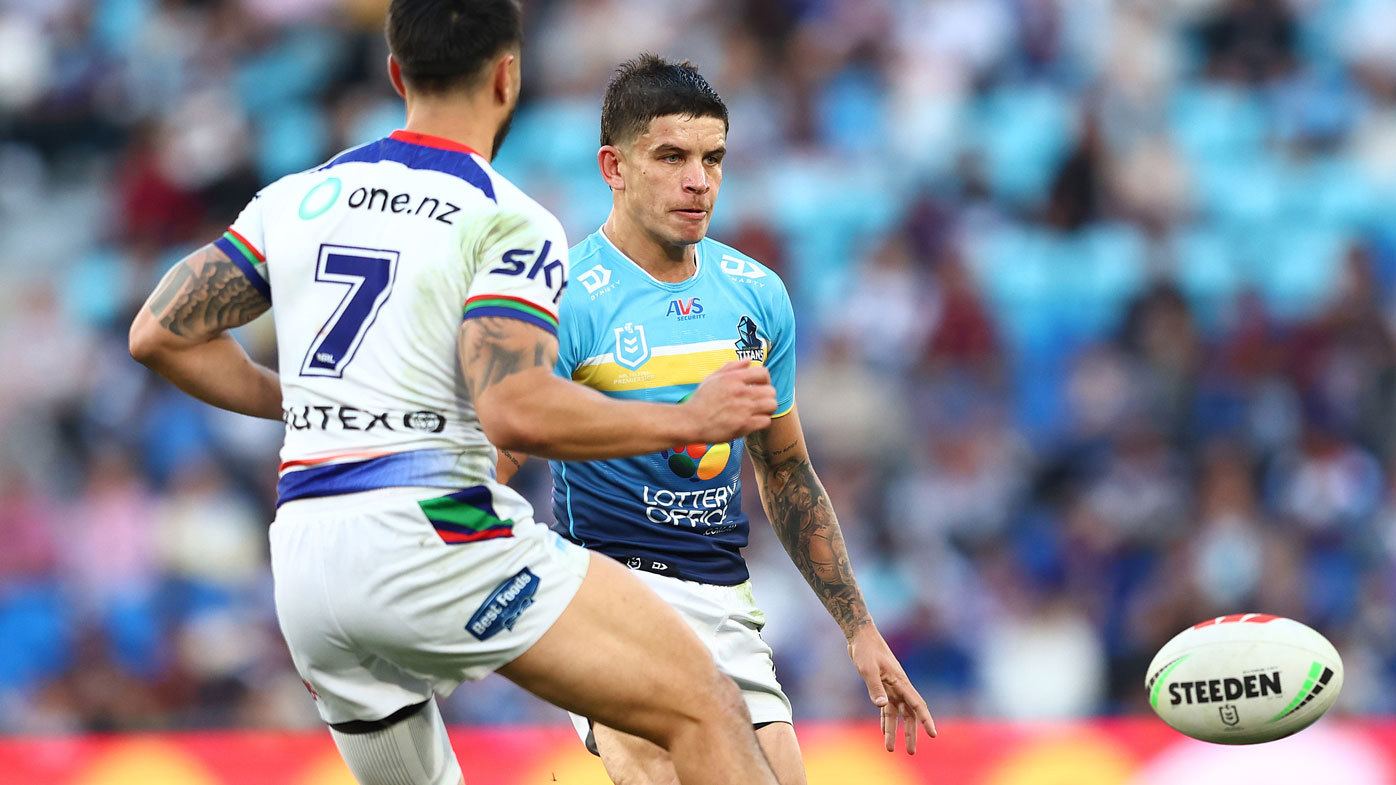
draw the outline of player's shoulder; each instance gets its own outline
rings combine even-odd
[[[569,257],[575,270],[584,261],[595,263],[601,262],[604,258],[608,249],[608,243],[603,239],[600,229],[588,235],[571,247],[569,251]]]
[[[622,284],[625,267],[619,263],[618,253],[599,229],[577,243],[569,250],[570,276],[569,286],[564,294],[564,302],[571,301],[576,309],[603,299],[609,302],[615,299],[612,294],[620,290],[629,291]]]
[[[731,246],[708,237],[701,241],[704,258],[711,264],[715,264],[718,274],[732,283],[752,289],[754,295],[761,299],[788,297],[784,281],[774,270],[747,254]]]

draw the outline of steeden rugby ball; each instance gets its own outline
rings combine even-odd
[[[1309,627],[1286,617],[1252,613],[1216,617],[1184,630],[1162,647],[1149,666],[1145,682],[1152,708],[1169,726],[1193,738],[1224,744],[1250,744],[1270,741],[1296,733],[1320,718],[1333,704],[1343,683],[1343,664],[1337,651],[1327,639]]]

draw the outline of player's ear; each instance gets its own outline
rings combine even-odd
[[[491,76],[491,82],[495,97],[500,103],[506,106],[513,106],[513,102],[520,93],[521,84],[519,58],[516,52],[507,52],[496,61]]]
[[[623,176],[621,172],[622,154],[619,148],[613,145],[603,145],[598,152],[598,163],[603,179],[612,190],[624,190],[625,186]]]
[[[405,85],[401,71],[401,66],[390,52],[387,59],[387,65],[389,77],[393,87],[399,96],[405,99]]]

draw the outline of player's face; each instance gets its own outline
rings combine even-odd
[[[724,122],[719,118],[666,115],[652,120],[647,131],[629,145],[624,158],[622,204],[627,213],[659,242],[672,246],[691,245],[701,240],[706,234],[721,182],[726,131]]]

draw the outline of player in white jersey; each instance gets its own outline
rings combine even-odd
[[[902,722],[908,753],[915,751],[918,725],[934,736],[932,715],[874,625],[853,574],[835,513],[809,459],[794,399],[794,315],[785,288],[775,273],[739,251],[705,237],[721,181],[727,129],[726,106],[694,67],[646,55],[622,65],[607,89],[602,110],[599,166],[614,198],[606,225],[572,249],[579,284],[564,295],[558,373],[622,400],[678,401],[691,394],[708,370],[737,357],[766,365],[777,391],[777,412],[771,425],[745,437],[764,507],[784,548],[847,637],[849,653],[881,715],[885,746],[891,752]],[[759,634],[766,620],[755,602],[741,550],[747,543],[747,520],[741,511],[740,438],[726,443],[679,443],[648,455],[606,460],[553,460],[555,528],[569,540],[619,559],[681,612],[742,691],[763,748],[782,785],[803,785],[805,775],[788,701],[775,676],[771,651]],[[674,781],[675,768],[664,751],[593,716],[575,713],[578,730],[618,785],[666,785]]]
[[[267,186],[222,237],[180,262],[161,282],[131,328],[131,354],[194,396],[226,409],[285,422],[277,516],[270,533],[277,614],[294,662],[351,770],[364,785],[456,785],[462,777],[433,697],[495,670],[561,707],[595,716],[670,749],[685,783],[775,783],[734,686],[718,673],[699,640],[670,608],[616,563],[571,545],[535,521],[525,500],[494,479],[495,445],[570,460],[646,453],[678,441],[732,439],[768,424],[776,401],[766,370],[736,362],[716,371],[687,405],[619,402],[555,376],[557,306],[567,280],[567,244],[557,220],[489,167],[519,94],[520,9],[513,0],[393,0],[388,12],[389,76],[408,106],[406,129]],[[254,364],[227,331],[268,311],[275,297],[279,373]]]

